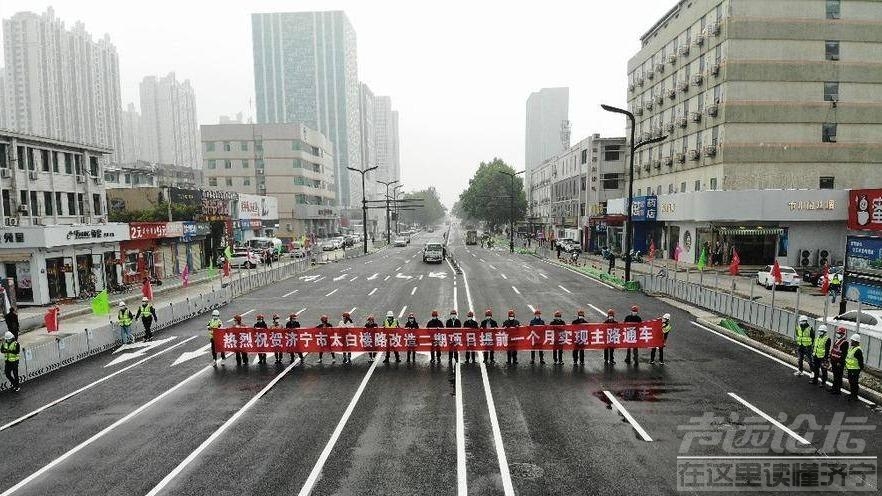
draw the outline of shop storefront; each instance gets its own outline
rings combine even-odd
[[[274,236],[279,226],[279,214],[277,198],[273,197],[244,194],[238,194],[236,213],[238,221],[234,223],[234,236],[236,244],[243,244],[255,237],[270,237]]]
[[[153,280],[161,280],[174,275],[180,274],[182,267],[180,263],[178,245],[183,234],[183,222],[134,222],[129,224],[129,240],[121,243],[120,247],[123,263],[123,279],[126,284],[136,284],[142,281],[145,277],[149,277]]]
[[[608,214],[606,215],[589,217],[585,231],[588,237],[586,241],[588,248],[588,252],[595,253],[601,253],[604,249],[611,248],[614,252],[619,252],[623,243],[624,227],[626,216],[617,214]]]
[[[203,241],[204,255],[204,263],[211,259],[215,259],[223,252],[224,248],[232,243],[234,218],[232,217],[234,204],[238,201],[239,193],[213,190],[186,190],[193,198],[194,202],[200,206],[196,221],[209,223],[209,232]]]
[[[633,245],[634,249],[644,255],[648,254],[652,245],[656,246],[656,251],[658,251],[662,241],[662,226],[657,221],[658,203],[658,199],[655,195],[634,197],[631,208],[632,210],[632,220],[634,224],[633,235]]]
[[[178,257],[181,259],[193,270],[204,268],[208,267],[210,262],[206,257],[205,242],[211,231],[210,223],[204,222],[184,221],[183,224],[183,234],[178,245]]]
[[[119,284],[122,279],[120,260],[120,243],[129,239],[129,229],[127,224],[110,223],[104,224],[69,226],[34,226],[4,229],[0,238],[0,269],[4,280],[12,279],[12,289],[11,294],[19,305],[44,305],[71,298],[86,297],[107,288],[111,288]]]

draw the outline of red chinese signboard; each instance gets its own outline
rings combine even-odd
[[[355,352],[396,350],[401,351],[411,350],[427,352],[437,348],[442,351],[459,350],[527,350],[629,348],[649,348],[662,346],[664,342],[661,320],[654,320],[635,324],[610,324],[596,323],[556,326],[528,326],[512,328],[493,328],[481,329],[459,328],[410,329],[400,328],[309,328],[293,329],[279,328],[259,329],[247,327],[235,327],[214,330],[215,348],[219,351],[260,352],[264,353],[279,352],[289,353],[296,352],[342,351]]]
[[[852,230],[875,231],[882,231],[882,189],[864,189],[862,190],[850,190],[849,195],[848,218],[848,228]]]
[[[175,237],[181,237],[183,234],[182,222],[134,222],[129,224],[130,236],[130,240],[153,239]]]

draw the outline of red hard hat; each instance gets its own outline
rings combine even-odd
[[[512,309],[511,308],[508,312],[508,316],[513,316],[511,317],[515,316],[515,311]]]
[[[639,310],[638,306],[637,305],[633,305],[631,308],[631,311],[634,312],[638,312]]]
[[[492,316],[492,311],[491,309],[487,309],[485,312],[485,316]]]
[[[468,311],[467,313],[467,317],[472,317],[474,316],[474,312],[472,311]]]
[[[847,329],[843,327],[838,327],[836,331],[836,334],[840,334],[844,335],[847,333]]]
[[[580,308],[577,312],[578,317],[579,316],[583,316],[585,315],[585,311],[581,309]]]
[[[560,310],[558,310],[554,312],[554,316],[557,317],[561,317],[562,314]]]
[[[326,321],[328,320],[328,316],[326,315],[321,315],[320,320],[322,321]]]
[[[262,314],[258,314],[256,317],[257,320],[264,320],[264,315]]]
[[[539,309],[535,309],[537,310],[534,310],[534,315],[541,315],[541,311]]]
[[[615,315],[615,310],[610,308],[607,312],[607,315]]]
[[[234,320],[238,322],[241,322],[242,318],[242,316],[237,314],[237,315],[234,316]]]
[[[438,316],[438,312],[437,310],[433,310],[431,313],[432,318],[433,317],[437,317]]]
[[[343,312],[342,315],[342,317],[346,318],[350,318],[350,313],[348,312]]]

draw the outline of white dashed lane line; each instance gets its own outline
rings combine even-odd
[[[328,297],[332,295],[338,291],[340,289],[338,288],[333,290],[324,296]]]
[[[566,288],[561,285],[557,286],[564,291],[569,294],[572,294],[572,292]]]
[[[373,288],[368,295],[368,296],[372,296],[374,294],[378,291],[378,288]]]

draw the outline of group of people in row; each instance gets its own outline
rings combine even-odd
[[[847,374],[850,392],[849,401],[857,401],[859,396],[859,376],[864,367],[864,355],[860,344],[861,340],[860,334],[855,333],[847,340],[847,329],[840,327],[835,331],[835,341],[828,336],[828,327],[824,324],[818,325],[817,332],[812,328],[807,317],[803,315],[798,318],[796,330],[797,360],[797,369],[793,375],[800,376],[803,372],[804,362],[808,362],[813,373],[811,383],[820,387],[824,387],[827,381],[828,371],[832,371],[833,378],[830,390],[831,394],[840,395],[843,383],[843,375]]]
[[[441,321],[438,310],[432,311],[431,318],[426,324],[425,328],[462,328],[483,329],[500,327],[489,308],[485,313],[485,318],[479,323],[475,318],[474,311],[468,311],[464,322],[459,317],[456,309],[452,309],[447,320]],[[368,315],[363,328],[416,329],[420,327],[414,313],[409,313],[402,327],[392,311],[388,311],[384,320],[379,325],[373,315]],[[252,328],[301,328],[297,313],[291,313],[285,323],[281,325],[279,314],[272,314],[272,325],[267,324],[264,315],[258,314]],[[223,326],[219,311],[215,309],[207,326],[211,347],[213,364],[217,364],[218,355],[214,340],[214,330]],[[337,326],[332,326],[327,315],[322,315],[316,328],[333,327],[356,327],[349,312],[343,312]],[[501,328],[520,327],[521,323],[516,318],[514,310],[509,310],[507,319],[502,322]],[[585,350],[581,348],[572,350],[572,365],[584,365]],[[662,316],[662,327],[665,343],[672,328],[669,313]],[[660,365],[664,365],[664,346],[650,350],[650,363],[654,365],[657,350]],[[639,364],[638,348],[628,348],[625,363]],[[632,306],[631,313],[622,320],[633,323],[642,322],[637,306]],[[544,350],[532,350],[530,354],[530,363],[535,364],[537,356],[540,364],[545,364]],[[537,309],[529,323],[530,327],[546,325],[541,316],[541,311]],[[604,353],[604,364],[615,365],[614,348],[605,348]],[[494,350],[482,351],[483,364],[496,363]],[[554,349],[552,353],[553,364],[564,365],[563,350]],[[513,366],[518,364],[518,351],[508,350],[506,363]],[[571,324],[587,324],[584,310],[579,309]],[[548,325],[567,325],[558,309]],[[383,363],[390,363],[390,354],[394,355],[395,362],[401,362],[398,350],[386,350]],[[465,363],[477,363],[477,351],[465,350]],[[236,352],[236,362],[239,366],[248,364],[247,352]],[[442,363],[441,349],[431,351],[431,363]],[[459,351],[451,349],[448,353],[448,363],[459,362]],[[614,309],[608,309],[605,323],[617,323]],[[406,353],[406,363],[416,362],[416,352],[410,349]],[[235,326],[243,326],[242,315],[234,315],[233,320]],[[343,352],[342,363],[351,363],[351,353]],[[258,353],[258,363],[267,363],[266,353]],[[284,353],[275,354],[275,363],[282,363]],[[368,362],[374,362],[377,352],[368,352]],[[317,362],[322,363],[324,353],[319,351]],[[331,361],[336,361],[336,354],[330,351]],[[293,364],[295,353],[290,353],[290,360]],[[297,353],[302,365],[303,354]],[[220,353],[221,360],[226,358],[225,353]]]

